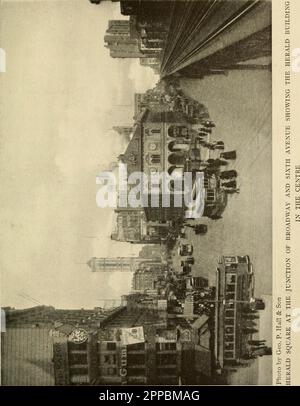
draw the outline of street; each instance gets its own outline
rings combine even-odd
[[[212,140],[223,140],[225,144],[225,150],[237,150],[237,160],[230,162],[228,169],[234,169],[238,171],[238,186],[240,190],[239,194],[228,195],[228,204],[222,219],[215,221],[206,218],[200,219],[194,222],[208,225],[208,233],[203,236],[196,235],[191,228],[187,228],[186,238],[194,247],[195,264],[192,268],[194,276],[206,276],[211,284],[215,284],[215,273],[218,257],[222,255],[249,255],[253,263],[255,278],[255,296],[271,295],[272,291],[272,150],[272,141],[271,125],[272,121],[271,74],[268,70],[246,71],[233,70],[226,75],[210,76],[202,80],[196,79],[181,79],[182,90],[189,96],[204,104],[208,109],[211,119],[217,125],[212,134]],[[253,363],[250,368],[244,368],[230,378],[231,384],[252,383],[271,383],[271,357],[264,357]],[[267,306],[263,313],[265,332],[260,331],[260,337],[266,339],[271,346],[271,309]],[[180,257],[174,258],[175,269],[180,266]]]

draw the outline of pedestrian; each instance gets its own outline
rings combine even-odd
[[[206,161],[206,162],[208,165],[206,171],[208,173],[213,173],[211,174],[218,173],[219,171],[221,166],[225,166],[228,165],[228,162],[224,160],[216,159],[211,159],[211,158]]]
[[[232,188],[236,189],[237,187],[237,181],[235,180],[231,181],[223,183],[222,182],[222,186],[223,186],[227,188]]]
[[[200,130],[203,132],[207,134],[211,134],[212,133],[212,129],[210,128],[204,127]]]
[[[236,194],[234,193],[238,194],[240,193],[240,189],[238,188],[224,188],[224,191],[228,194]]]
[[[222,219],[222,216],[220,215],[210,215],[212,216],[208,216],[213,220],[217,220]]]
[[[206,128],[200,127],[199,129],[198,127],[198,132],[203,135],[207,135],[208,133]]]
[[[206,142],[205,142],[203,146],[210,150],[214,150],[215,149],[215,145],[214,143]]]
[[[196,136],[196,141],[201,142],[205,142],[205,139],[206,137],[199,135]]]
[[[220,166],[224,166],[228,165],[228,162],[225,160],[217,158],[217,159],[214,160],[214,165],[216,165],[220,167]]]
[[[210,128],[216,127],[215,126],[215,124],[210,120],[203,120],[202,123],[205,127]]]
[[[220,158],[222,158],[228,160],[235,160],[237,156],[236,152],[234,149],[233,151],[223,152],[220,154]]]
[[[212,149],[216,150],[220,150],[223,151],[225,147],[222,145],[218,144],[214,144],[214,148]]]
[[[215,148],[215,149],[224,150],[225,146],[224,142],[222,141],[216,141],[214,142]]]
[[[224,171],[220,173],[220,179],[224,180],[225,179],[230,179],[235,178],[239,175],[238,174],[236,170],[227,170],[229,171]]]
[[[195,229],[195,234],[198,235],[202,235],[207,233],[207,225],[203,224],[199,224],[195,226],[194,231]]]
[[[202,132],[206,134],[211,133],[211,129],[207,128],[202,126],[200,129],[200,132]]]

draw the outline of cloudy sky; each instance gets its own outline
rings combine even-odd
[[[130,289],[130,276],[93,274],[85,264],[92,256],[112,256],[137,254],[141,247],[122,243],[111,242],[110,237],[113,225],[113,210],[97,208],[95,199],[97,188],[95,180],[98,171],[107,167],[125,149],[126,143],[110,128],[114,125],[131,124],[133,114],[133,96],[135,91],[144,91],[154,86],[158,79],[151,70],[140,66],[137,60],[119,60],[111,58],[103,43],[103,36],[109,19],[125,18],[119,14],[119,3],[105,2],[99,6],[91,5],[88,0],[2,1],[0,3],[0,47],[6,51],[6,73],[0,73],[1,141],[0,147],[1,221],[1,304],[19,307],[29,307],[37,303],[69,308],[100,306],[102,299],[115,298]]]

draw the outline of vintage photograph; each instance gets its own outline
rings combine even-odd
[[[272,385],[272,0],[1,0],[0,5],[0,45],[1,49],[0,92],[0,145],[1,209],[1,386],[112,385]]]

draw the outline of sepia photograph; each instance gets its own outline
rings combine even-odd
[[[272,149],[272,0],[1,0],[0,7],[0,109],[1,245],[1,386],[140,385],[272,385],[273,337]]]

